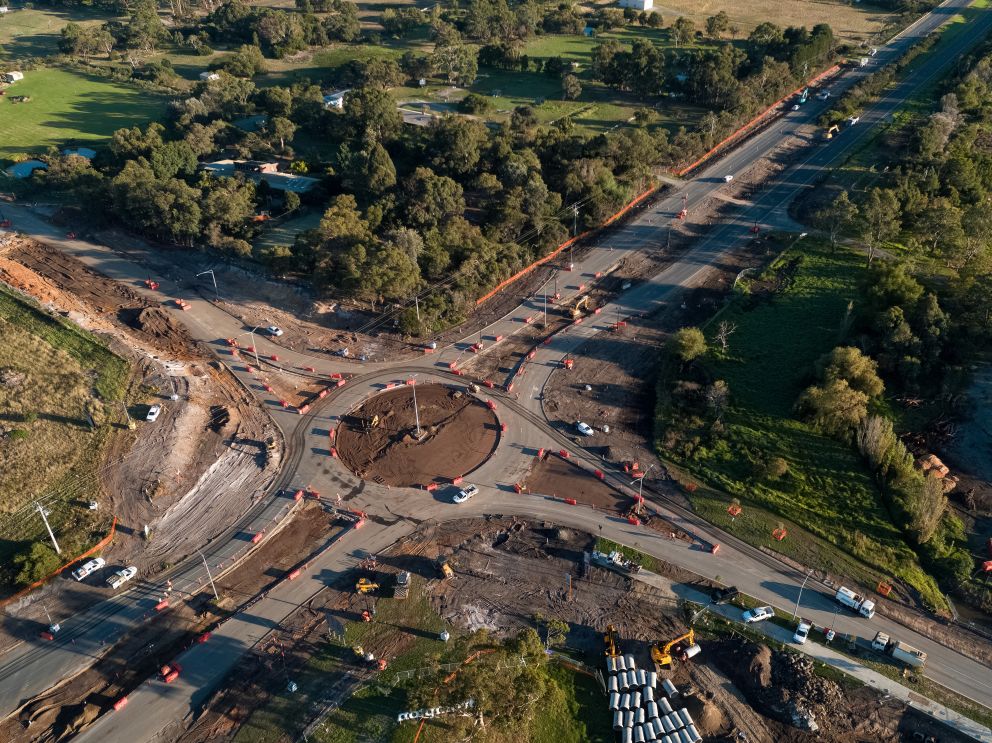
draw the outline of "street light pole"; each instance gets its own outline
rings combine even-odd
[[[251,347],[252,347],[256,362],[256,367],[260,369],[260,362],[258,354],[257,346],[254,339],[254,331],[258,329],[259,326],[257,326],[248,331],[250,337]]]
[[[416,426],[415,438],[419,439],[421,435],[421,430],[419,418],[419,412],[417,407],[416,388],[416,379],[414,375],[412,379],[413,384],[411,384],[413,395],[413,402],[415,414]]]
[[[40,503],[36,502],[35,505],[45,525],[57,554],[61,554],[61,550],[59,545],[50,526],[44,509]]]
[[[658,465],[654,464],[643,472],[638,480],[635,481],[639,483],[638,500],[636,506],[637,513],[641,512],[643,501],[642,490],[643,492],[643,484],[647,474],[652,469]],[[633,480],[630,485],[635,484]]]
[[[213,269],[210,269],[197,274],[196,278],[205,274],[210,274],[215,292],[215,300],[219,300],[219,293],[215,275]]]
[[[806,584],[812,574],[812,569],[809,569],[801,585],[794,612],[793,619],[796,619],[798,615],[802,594]]]
[[[210,571],[209,566],[201,550],[197,550],[198,554],[200,554],[202,560],[208,576],[209,581],[215,597],[215,600],[219,601],[219,596],[216,588]]]

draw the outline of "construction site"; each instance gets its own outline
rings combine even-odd
[[[379,392],[343,418],[335,437],[337,451],[343,463],[360,478],[392,486],[415,487],[424,486],[440,478],[451,480],[469,474],[490,457],[497,445],[500,425],[494,411],[476,398],[460,390],[437,384],[418,385],[411,383]]]
[[[214,697],[182,741],[188,743],[221,740],[367,740],[450,740],[453,722],[445,714],[399,718],[433,681],[437,669],[456,669],[485,660],[457,659],[457,637],[484,637],[485,647],[497,648],[530,628],[550,647],[550,662],[585,680],[576,687],[590,689],[574,708],[592,741],[747,741],[766,743],[821,741],[866,741],[966,740],[936,729],[930,719],[801,655],[707,615],[702,605],[683,600],[684,589],[708,593],[714,585],[665,563],[652,562],[650,571],[621,558],[597,552],[594,536],[544,523],[496,517],[425,525],[386,552],[370,558],[315,597],[241,663],[230,686]],[[537,723],[529,716],[524,728],[501,729],[498,718],[490,720],[486,740],[506,741],[528,739]],[[560,730],[572,723],[560,719]]]

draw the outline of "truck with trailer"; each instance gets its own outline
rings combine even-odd
[[[836,591],[835,598],[837,602],[864,617],[870,619],[874,616],[875,610],[875,605],[873,601],[843,586]]]
[[[872,642],[872,649],[885,654],[913,668],[924,668],[927,658],[927,653],[898,640],[893,640],[886,633],[878,632]]]

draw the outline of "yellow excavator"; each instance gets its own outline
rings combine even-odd
[[[573,320],[583,316],[583,310],[590,310],[590,299],[589,295],[584,295],[579,297],[573,302],[569,308],[570,313]]]
[[[652,660],[661,668],[667,668],[672,666],[673,658],[672,652],[674,647],[676,657],[680,660],[685,661],[699,653],[701,649],[695,642],[694,632],[691,628],[687,633],[670,641],[661,648],[656,645],[652,646],[651,651]],[[685,641],[685,646],[680,644]]]
[[[617,645],[617,632],[613,624],[608,625],[604,636],[605,648],[605,655],[608,657],[615,657],[620,654]]]
[[[380,585],[365,578],[361,578],[357,581],[355,589],[358,593],[363,594],[371,593],[379,589]]]
[[[436,563],[439,571],[444,579],[449,579],[454,576],[454,572],[450,564],[444,558],[438,558]]]
[[[832,139],[835,133],[839,131],[839,125],[835,124],[829,127],[829,128],[825,130],[824,135],[824,139],[828,140]]]

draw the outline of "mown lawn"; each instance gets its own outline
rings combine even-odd
[[[163,117],[166,105],[166,98],[135,87],[103,78],[55,68],[25,70],[24,79],[8,87],[6,96],[0,99],[0,120],[4,132],[0,140],[0,159],[9,158],[17,153],[42,152],[49,146],[65,147],[70,143],[90,143],[107,138],[112,132],[121,127],[140,126]],[[25,103],[11,103],[11,96],[29,96],[31,100]]]
[[[11,60],[45,56],[57,53],[61,30],[67,23],[74,22],[85,27],[96,25],[113,18],[105,13],[77,7],[67,7],[55,8],[50,7],[34,8],[18,3],[7,13],[0,17],[0,59]]]
[[[890,519],[880,493],[855,449],[818,433],[794,416],[794,402],[810,380],[815,360],[843,341],[849,303],[857,300],[857,285],[864,273],[863,257],[841,248],[834,254],[821,244],[807,239],[779,259],[768,273],[780,277],[793,274],[785,285],[762,296],[740,297],[704,328],[710,340],[721,320],[737,325],[724,356],[712,351],[703,363],[708,378],[726,380],[730,389],[730,404],[724,419],[727,433],[714,444],[699,446],[689,458],[678,463],[703,482],[692,498],[699,513],[751,542],[791,553],[810,565],[859,580],[870,589],[878,579],[896,577],[917,589],[929,604],[942,608],[947,605],[931,577],[922,570],[917,558]],[[782,457],[788,464],[788,473],[776,481],[755,474],[754,461]],[[732,522],[726,511],[731,496],[740,499],[744,513]],[[773,542],[770,534],[781,520],[790,534],[783,543]]]

